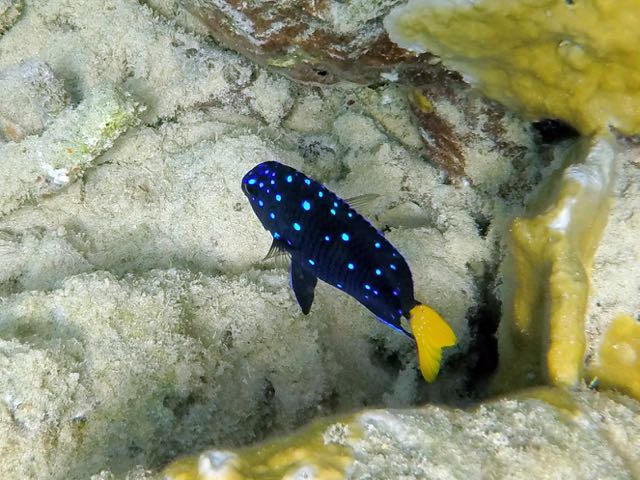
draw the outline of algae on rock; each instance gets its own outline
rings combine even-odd
[[[97,157],[113,145],[114,141],[131,126],[136,124],[141,107],[125,93],[112,86],[106,86],[97,90],[75,109],[68,109],[58,116],[42,136],[28,138],[19,143],[11,143],[0,145],[0,156],[2,163],[0,178],[3,187],[0,193],[0,217],[16,209],[28,200],[35,200],[44,195],[53,193],[81,176]]]

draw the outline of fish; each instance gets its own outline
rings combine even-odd
[[[418,363],[425,381],[434,382],[440,369],[443,349],[456,345],[456,335],[447,322],[433,309],[415,300],[412,275],[408,264],[400,253],[370,221],[355,210],[356,201],[343,199],[323,185],[290,166],[272,160],[258,164],[244,175],[241,187],[258,219],[273,238],[268,257],[288,254],[290,258],[289,269],[290,284],[303,315],[310,312],[318,279],[353,297],[375,315],[378,320],[415,341],[418,355]],[[408,320],[411,332],[404,328],[402,322],[403,317]]]

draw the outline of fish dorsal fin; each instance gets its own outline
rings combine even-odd
[[[285,248],[285,243],[281,240],[273,239],[272,243],[268,252],[262,260],[266,261],[273,258],[277,260],[281,257],[285,257],[289,254]]]
[[[345,202],[349,204],[353,209],[357,209],[368,206],[375,200],[381,196],[377,194],[364,194],[345,199]]]
[[[292,258],[290,265],[290,281],[292,289],[303,314],[308,314],[312,305],[314,298],[314,292],[317,282],[317,278],[312,272],[307,269],[296,259]]]

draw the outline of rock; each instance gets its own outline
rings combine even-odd
[[[394,69],[404,63],[411,64],[417,61],[418,57],[412,53],[397,47],[389,40],[382,26],[382,19],[399,0],[384,0],[343,2],[336,0],[293,0],[278,2],[260,0],[256,2],[197,0],[186,0],[185,4],[187,9],[208,25],[210,34],[218,41],[243,54],[257,62],[301,81],[320,83],[333,83],[342,78],[365,84],[382,80],[381,74],[395,76]]]
[[[28,60],[15,67],[0,72],[0,91],[4,92],[0,98],[0,140],[19,141],[28,135],[36,135],[41,133],[46,127],[68,105],[68,95],[64,88],[63,82],[56,78],[49,66],[40,60]]]

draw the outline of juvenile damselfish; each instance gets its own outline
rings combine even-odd
[[[415,301],[411,272],[405,260],[393,245],[365,218],[356,211],[345,201],[319,183],[290,167],[275,161],[269,161],[257,165],[245,175],[242,181],[242,189],[247,196],[256,215],[273,237],[272,251],[288,252],[290,259],[290,281],[296,298],[304,315],[310,311],[318,278],[349,294],[370,310],[380,321],[416,340],[420,368],[425,379],[430,382],[435,379],[440,367],[442,348],[454,345],[457,341],[454,332],[436,311]],[[402,317],[408,318],[411,332],[404,329],[401,322]]]

